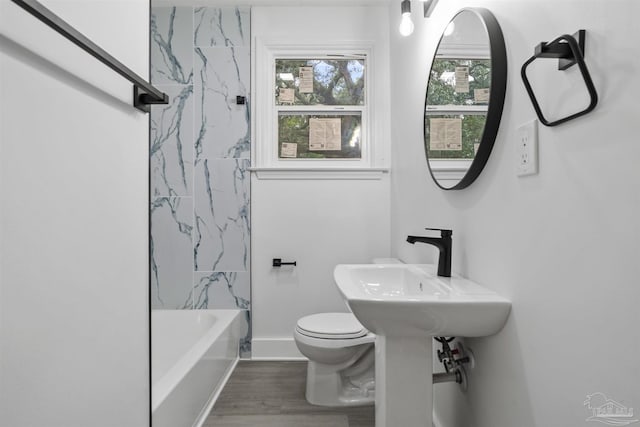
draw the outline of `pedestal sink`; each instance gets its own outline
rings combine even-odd
[[[376,334],[376,427],[413,427],[432,426],[432,336],[480,337],[495,334],[504,326],[512,303],[494,292],[476,283],[458,276],[448,278],[435,276],[435,266],[411,264],[370,264],[348,265],[337,265],[333,274],[337,286],[354,314],[365,327]]]

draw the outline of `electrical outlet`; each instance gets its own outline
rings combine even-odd
[[[518,127],[516,132],[517,142],[516,150],[517,174],[519,176],[533,175],[538,173],[538,149],[537,120],[533,120]]]

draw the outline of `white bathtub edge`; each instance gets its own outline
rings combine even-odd
[[[229,379],[233,373],[240,359],[236,358],[232,364],[229,367],[226,374],[221,380],[217,389],[211,396],[210,400],[205,406],[203,410],[194,423],[192,427],[202,427],[207,418],[221,393],[226,385]]]
[[[224,317],[218,319],[221,321],[216,322],[212,328],[208,330],[201,340],[184,355],[181,361],[187,361],[174,366],[167,371],[163,377],[153,384],[152,389],[152,413],[156,411],[175,388],[200,356],[199,354],[202,350],[202,341],[210,343],[212,337],[217,337],[227,330],[235,322],[241,310],[217,310],[215,311],[226,312]],[[185,364],[188,369],[185,370]],[[237,312],[230,316],[233,312]]]
[[[433,418],[432,423],[433,427],[444,427],[438,417],[435,411],[433,413]]]
[[[184,335],[187,339],[183,342],[176,341],[179,352],[174,352],[171,356],[182,355],[178,362],[166,371],[152,386],[161,385],[167,374],[172,374],[185,370],[184,374],[176,384],[167,384],[159,390],[152,388],[152,392],[165,390],[171,388],[170,393],[160,402],[152,413],[152,422],[154,427],[185,427],[202,426],[235,368],[239,359],[238,344],[242,336],[240,310],[218,309],[220,310],[207,310],[189,311],[186,318],[184,314],[178,315],[188,320],[193,316],[197,320],[203,315],[208,318],[213,315],[214,322],[205,321],[209,328],[204,334]],[[179,332],[183,329],[171,329],[171,325],[177,325],[181,328],[188,327],[189,323],[179,322],[173,323],[170,316],[164,319],[169,321],[167,331]],[[192,340],[194,344],[187,352],[182,352],[183,344],[192,342],[190,338],[196,338],[200,338]],[[191,361],[197,354],[196,363],[191,366]],[[178,364],[181,368],[175,371]],[[171,333],[166,336],[171,338]]]

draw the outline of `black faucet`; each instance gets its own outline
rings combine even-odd
[[[445,277],[451,277],[452,242],[452,230],[444,229],[440,229],[426,228],[426,230],[433,230],[441,232],[441,237],[407,236],[407,242],[414,244],[417,242],[434,245],[439,249],[439,255],[437,275]]]

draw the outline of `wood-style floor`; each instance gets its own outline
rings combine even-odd
[[[276,362],[240,361],[213,408],[203,427],[374,427],[374,407],[330,408],[310,405],[305,399],[306,362]]]

